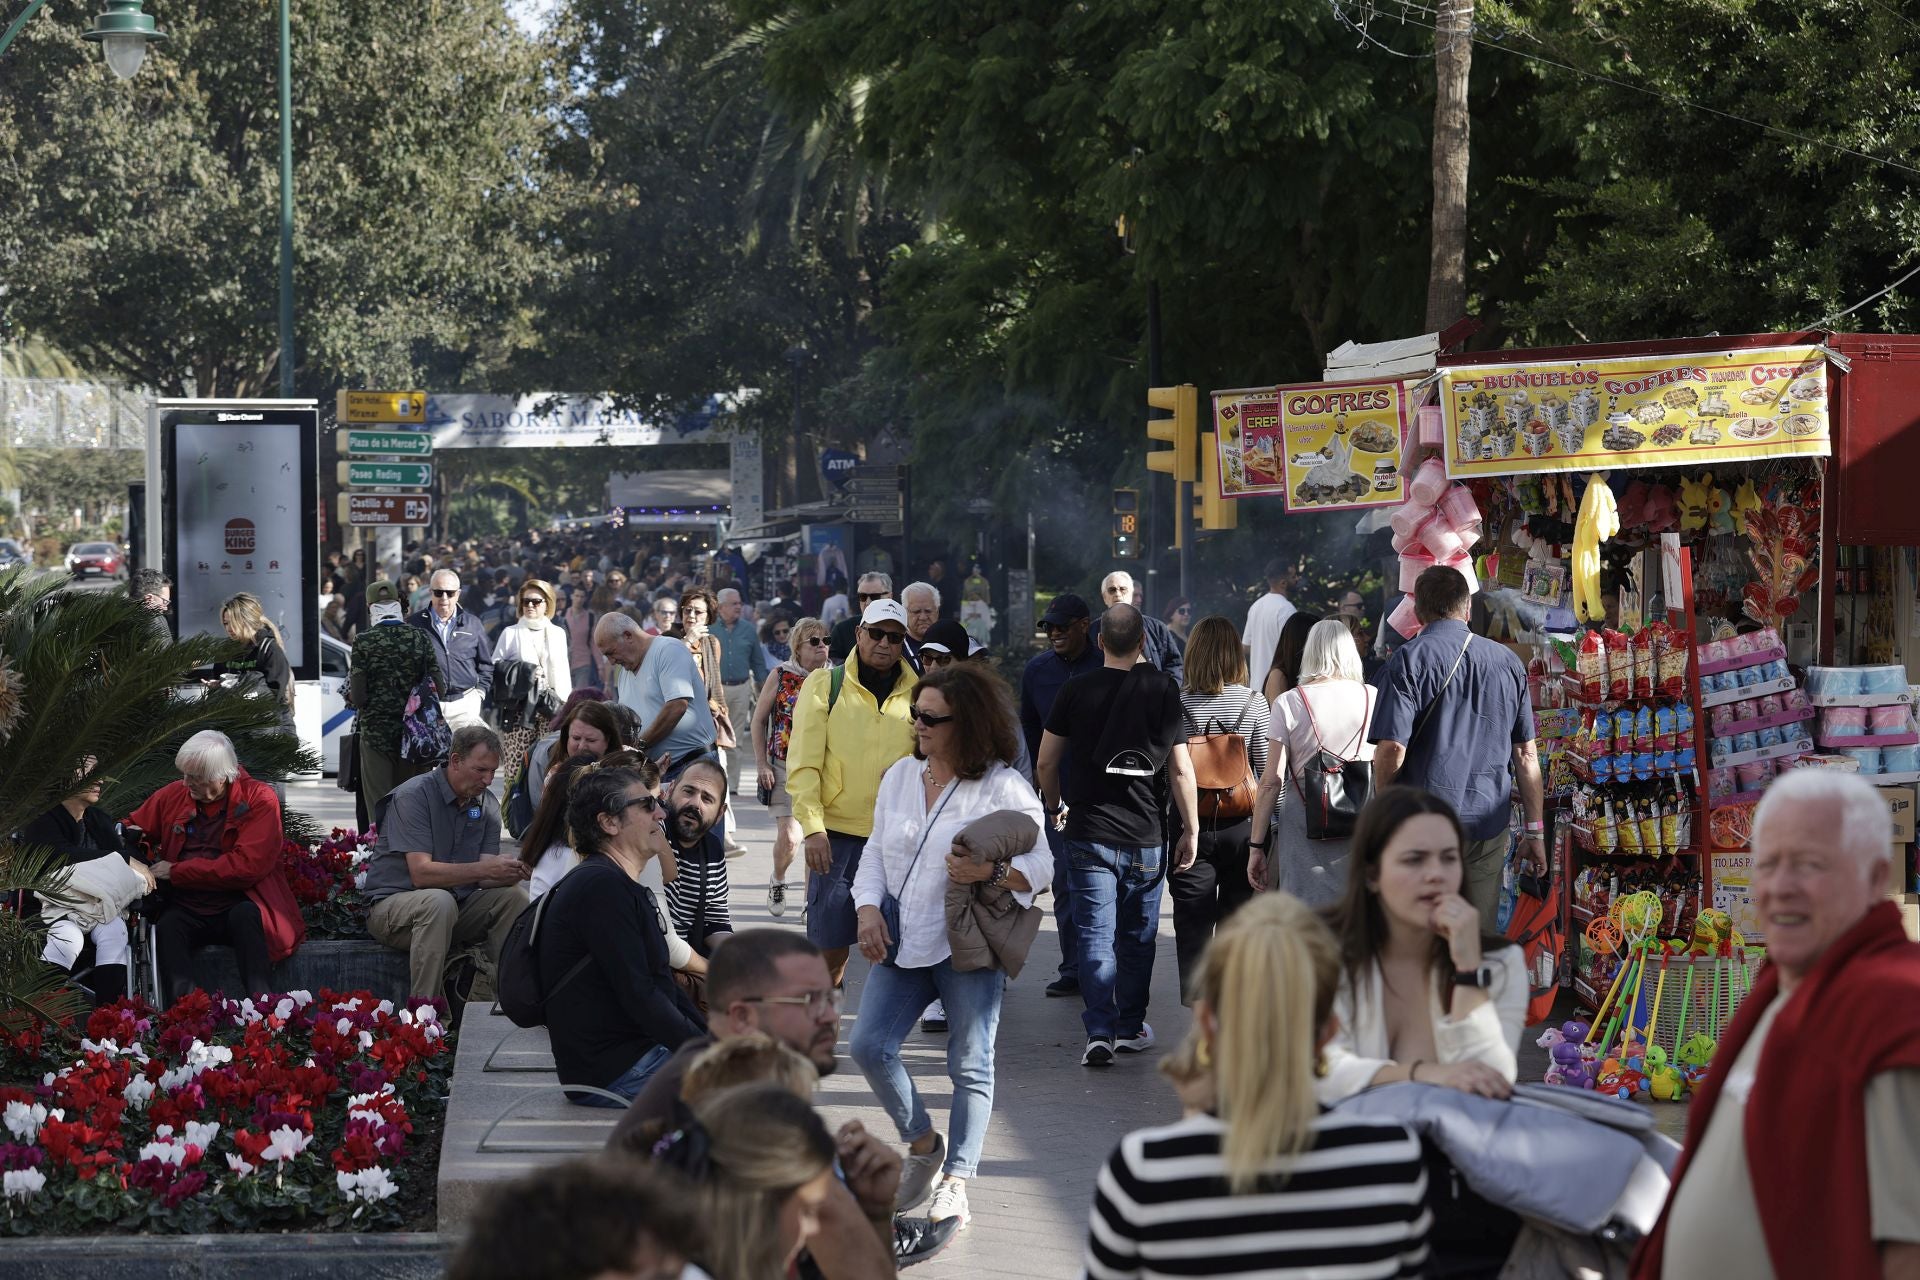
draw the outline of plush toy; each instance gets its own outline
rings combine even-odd
[[[1649,490],[1645,480],[1634,478],[1620,495],[1617,502],[1618,517],[1622,529],[1634,530],[1643,523],[1645,516],[1645,506]]]
[[[1543,1083],[1552,1086],[1564,1086],[1566,1082],[1565,1076],[1561,1067],[1556,1063],[1549,1066],[1542,1077]]]
[[[1536,1046],[1550,1050],[1564,1042],[1566,1038],[1560,1028],[1547,1027],[1535,1042]]]
[[[1716,488],[1710,493],[1708,502],[1709,524],[1715,532],[1728,533],[1734,532],[1734,522],[1731,497],[1725,488]]]
[[[1559,1030],[1564,1040],[1578,1045],[1586,1040],[1591,1030],[1591,1024],[1587,1021],[1573,1020],[1562,1024]]]
[[[1677,1063],[1683,1067],[1703,1069],[1709,1065],[1716,1047],[1716,1041],[1703,1032],[1697,1032],[1686,1040],[1679,1048],[1676,1058]]]
[[[1709,505],[1713,491],[1711,473],[1705,473],[1696,480],[1681,479],[1680,484],[1679,506],[1680,510],[1679,527],[1684,531],[1695,531],[1705,529],[1709,516]]]
[[[1762,511],[1762,504],[1758,496],[1754,481],[1750,476],[1736,489],[1732,502],[1732,518],[1736,530],[1743,535],[1747,532],[1747,521],[1749,514]]]
[[[1577,621],[1604,622],[1605,612],[1600,585],[1600,544],[1619,532],[1620,524],[1612,493],[1602,474],[1594,473],[1588,477],[1587,487],[1575,525],[1572,560],[1574,610]]]
[[[1655,534],[1671,530],[1679,520],[1679,510],[1672,490],[1664,484],[1656,483],[1649,489],[1644,508],[1644,515],[1648,533]]]

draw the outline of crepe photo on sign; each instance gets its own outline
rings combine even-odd
[[[1407,498],[1400,465],[1407,437],[1408,397],[1404,382],[1390,380],[1292,385],[1213,392],[1220,497],[1280,496],[1289,512],[1400,505]]]

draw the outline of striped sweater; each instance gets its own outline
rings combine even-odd
[[[710,831],[693,850],[674,850],[678,876],[666,886],[667,907],[676,932],[703,955],[707,955],[706,937],[714,933],[734,931],[730,916],[730,884],[722,840],[716,832]]]
[[[1244,684],[1232,684],[1211,695],[1182,691],[1181,700],[1185,720],[1184,731],[1189,735],[1239,732],[1245,740],[1250,764],[1256,778],[1264,776],[1267,760],[1271,709],[1265,699]]]
[[[1214,1116],[1201,1113],[1161,1127],[1137,1131],[1124,1138],[1098,1176],[1084,1269],[1089,1280],[1125,1280],[1199,1276],[1245,1280],[1305,1280],[1314,1276],[1350,1280],[1421,1275],[1428,1259],[1426,1185],[1419,1141],[1403,1124],[1322,1114],[1309,1145],[1299,1156],[1272,1160],[1259,1190],[1241,1196],[1229,1192],[1221,1150],[1224,1125]]]

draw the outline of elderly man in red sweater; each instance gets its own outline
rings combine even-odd
[[[1813,768],[1791,772],[1768,790],[1754,818],[1752,895],[1764,926],[1769,960],[1724,1036],[1689,1117],[1686,1147],[1664,1215],[1635,1258],[1636,1280],[1728,1275],[1748,1280],[1807,1277],[1920,1277],[1920,955],[1920,946],[1907,939],[1897,907],[1880,898],[1886,879],[1892,826],[1884,800],[1859,777]]]

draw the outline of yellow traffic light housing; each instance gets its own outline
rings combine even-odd
[[[1148,439],[1173,444],[1172,450],[1150,451],[1147,456],[1147,469],[1172,476],[1178,482],[1194,483],[1199,474],[1198,394],[1194,384],[1182,384],[1178,386],[1148,388],[1147,399],[1149,407],[1171,411],[1170,418],[1150,418],[1147,423]]]
[[[1206,432],[1200,438],[1199,454],[1201,475],[1195,491],[1194,517],[1197,528],[1207,531],[1231,530],[1237,527],[1237,502],[1220,496],[1218,468],[1217,439],[1214,432]]]

